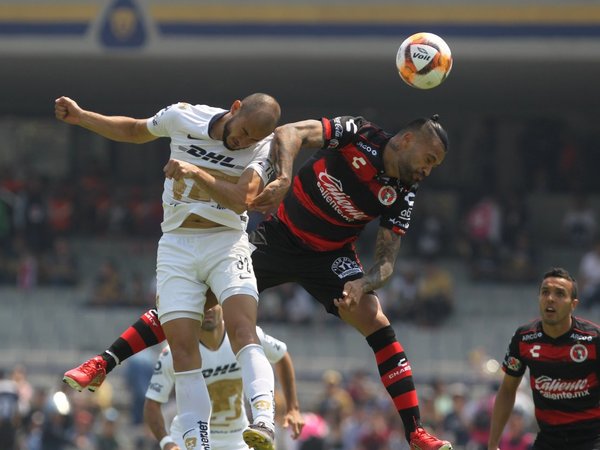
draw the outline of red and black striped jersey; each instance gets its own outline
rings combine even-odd
[[[392,136],[377,126],[361,117],[342,116],[332,119],[322,118],[324,146],[313,155],[300,169],[293,181],[292,188],[278,209],[277,216],[289,229],[294,236],[311,249],[319,251],[329,251],[341,248],[354,242],[367,224],[378,217],[380,225],[389,229],[402,236],[409,227],[417,186],[405,186],[384,174],[383,150]]]
[[[521,377],[529,366],[530,384],[533,394],[536,418],[542,432],[554,432],[575,431],[582,433],[600,434],[600,387],[599,383],[600,369],[599,355],[600,349],[600,329],[598,325],[573,316],[573,324],[568,332],[557,338],[551,338],[543,332],[540,319],[518,328],[512,339],[503,363],[503,370],[509,375]]]

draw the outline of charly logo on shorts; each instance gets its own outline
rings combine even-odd
[[[394,203],[397,199],[397,192],[393,187],[389,186],[382,186],[378,193],[378,199],[383,205],[388,206]]]
[[[360,267],[357,262],[347,257],[341,257],[336,259],[333,263],[331,267],[332,271],[341,279],[355,274],[362,273],[362,269]]]

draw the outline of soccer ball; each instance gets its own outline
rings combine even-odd
[[[400,77],[410,86],[420,89],[431,89],[441,84],[446,78],[450,72],[452,67],[452,61],[451,50],[444,40],[435,34],[425,32],[421,32],[412,35],[402,42],[398,50],[396,58],[396,64]]]

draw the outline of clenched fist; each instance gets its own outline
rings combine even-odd
[[[68,97],[63,96],[55,100],[55,117],[60,120],[64,122],[72,125],[76,125],[80,123],[83,112],[83,109],[79,107],[77,103],[73,100]]]

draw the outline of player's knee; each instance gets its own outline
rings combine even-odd
[[[246,325],[241,325],[237,327],[233,328],[228,328],[227,331],[228,335],[232,348],[236,349],[240,349],[247,345],[252,344],[261,344],[256,333],[256,327],[249,324]]]

